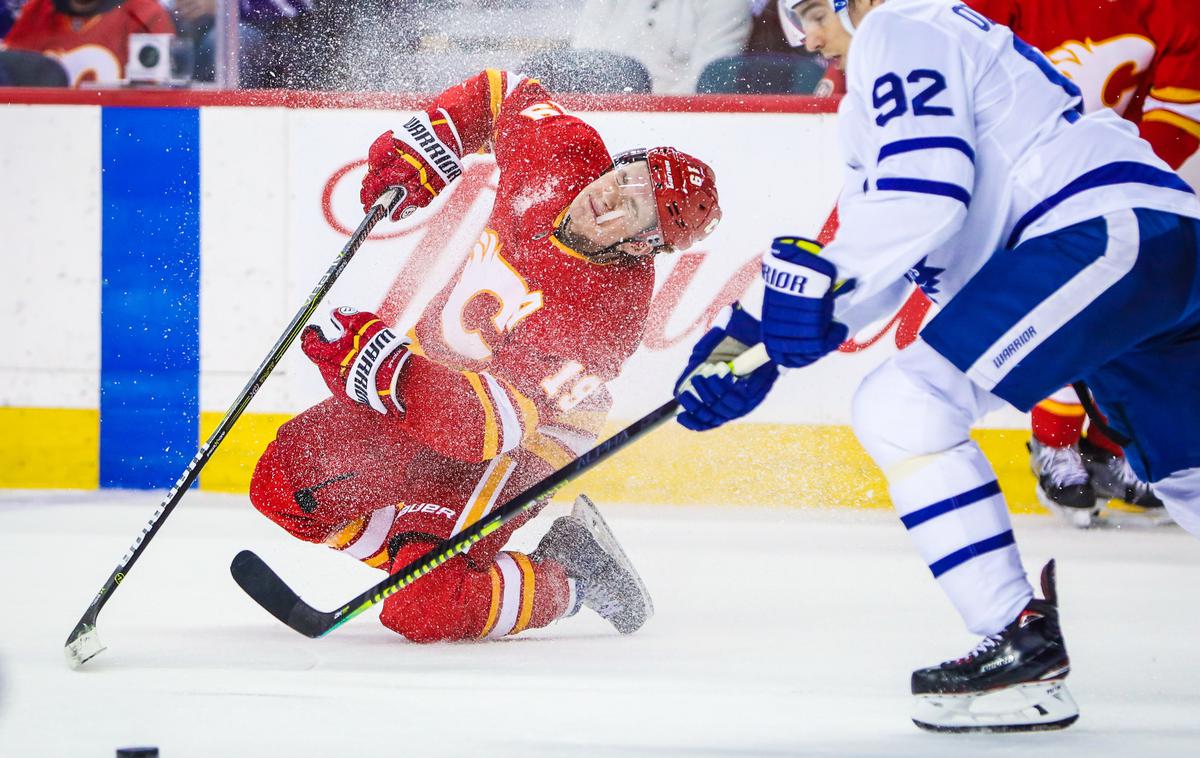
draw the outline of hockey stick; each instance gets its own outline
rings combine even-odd
[[[514,497],[498,509],[461,532],[443,541],[423,555],[333,611],[319,611],[305,602],[254,552],[244,549],[233,558],[230,568],[233,578],[246,593],[266,610],[293,630],[311,638],[322,637],[449,560],[534,506],[537,501],[554,493],[574,478],[604,461],[620,450],[675,416],[680,407],[678,400],[673,398]],[[730,365],[734,374],[748,374],[768,361],[765,347],[759,344],[737,357]]]
[[[216,428],[200,448],[120,562],[102,586],[65,643],[65,653],[69,667],[77,668],[105,649],[98,639],[97,626],[99,613],[198,475],[300,332],[375,225],[388,216],[405,195],[403,188],[392,188],[380,196],[317,284],[305,303],[293,318],[268,355],[252,376]]]
[[[1082,381],[1072,382],[1071,386],[1075,391],[1093,427],[1110,440],[1122,448],[1127,447],[1133,442],[1128,436],[1118,432],[1109,425],[1106,418],[1097,406],[1089,387]]]

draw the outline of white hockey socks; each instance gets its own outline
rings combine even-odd
[[[900,461],[886,469],[894,507],[932,573],[962,617],[969,631],[982,635],[995,634],[1012,621],[1034,595],[1026,577],[1015,542],[1007,509],[994,472],[976,443],[968,441],[946,451]]]

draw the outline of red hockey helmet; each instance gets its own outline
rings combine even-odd
[[[713,170],[705,163],[692,156],[669,146],[621,152],[614,161],[615,166],[646,159],[649,168],[658,214],[659,227],[648,234],[647,238],[654,243],[670,246],[676,250],[684,250],[706,238],[715,228],[722,217]]]

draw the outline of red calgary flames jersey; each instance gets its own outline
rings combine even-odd
[[[486,460],[523,446],[557,468],[591,446],[609,403],[603,384],[614,378],[641,341],[655,278],[651,256],[603,266],[590,262],[554,237],[556,226],[579,191],[612,167],[611,157],[597,132],[553,101],[537,81],[491,69],[441,94],[427,112],[431,122],[459,155],[491,148],[501,172],[491,217],[464,264],[425,309],[410,334],[417,354],[405,368],[397,391],[407,409],[399,427],[441,453],[463,460]]]
[[[112,10],[89,17],[77,17],[57,12],[52,0],[31,0],[24,7],[4,43],[8,48],[38,51],[56,57],[66,69],[72,86],[77,88],[82,82],[116,83],[123,79],[125,63],[128,59],[128,42],[130,33],[174,33],[175,29],[170,17],[157,0],[127,0]]]
[[[1040,49],[1060,71],[1080,87],[1087,111],[1109,106],[1140,126],[1141,134],[1172,167],[1179,168],[1200,148],[1200,16],[1194,0],[968,0],[970,5],[997,22],[1007,25],[1022,39]]]

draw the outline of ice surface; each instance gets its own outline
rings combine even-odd
[[[908,673],[914,668],[965,652],[976,643],[961,627],[891,514],[869,512],[600,506],[655,594],[657,614],[640,633],[622,638],[591,613],[500,643],[415,645],[403,642],[366,613],[322,640],[310,641],[285,628],[243,596],[227,574],[228,562],[242,546],[257,550],[312,603],[328,609],[378,580],[380,574],[328,551],[291,540],[237,497],[190,492],[99,617],[100,638],[109,649],[74,673],[62,658],[64,638],[162,497],[160,492],[6,492],[0,503],[0,757],[111,758],[117,745],[157,744],[163,758],[475,755],[699,755],[1144,756],[1200,754],[1200,591],[1200,545],[1178,529],[1075,532],[1045,517],[1019,517],[1015,526],[1031,574],[1050,556],[1058,557],[1064,624],[1074,666],[1069,683],[1083,714],[1071,730],[1045,734],[949,736],[922,733],[909,723]],[[552,520],[545,514],[518,536],[518,546],[530,548]]]

